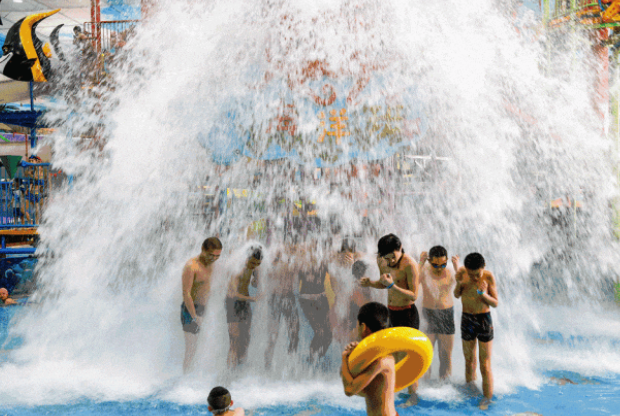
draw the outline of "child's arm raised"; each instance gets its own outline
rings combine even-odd
[[[454,290],[454,294],[455,298],[460,298],[463,288],[462,282],[463,284],[464,269],[458,269],[456,273],[455,278],[456,282],[456,286]]]

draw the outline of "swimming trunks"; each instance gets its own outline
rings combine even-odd
[[[296,351],[299,343],[299,315],[295,296],[290,293],[288,294],[273,294],[270,299],[269,306],[269,312],[272,319],[279,323],[282,317],[285,319],[285,326],[288,332],[289,342],[288,349],[289,353]]]
[[[477,314],[462,313],[461,330],[461,336],[464,341],[471,341],[477,339],[482,342],[490,342],[494,337],[493,325],[490,312]]]
[[[182,303],[181,308],[181,322],[183,327],[183,331],[188,333],[197,334],[200,330],[199,325],[194,321],[192,321],[192,318],[184,303]],[[196,313],[199,317],[203,316],[205,312],[205,305],[195,304],[194,305]]]
[[[225,302],[227,319],[227,323],[233,323],[246,322],[250,323],[252,319],[252,311],[251,306],[249,301],[230,298],[227,297]]]
[[[414,303],[412,305],[401,307],[388,306],[389,318],[389,323],[390,327],[409,327],[419,329],[420,322],[419,315],[417,308]]]
[[[332,335],[329,317],[329,303],[326,295],[322,294],[316,299],[309,299],[299,298],[299,303],[301,308],[309,322],[314,332],[310,345],[310,350],[312,355],[316,354],[320,357],[324,356],[328,349],[332,341]]]
[[[298,313],[295,296],[291,294],[282,295],[278,294],[273,294],[270,299],[269,306],[271,317],[274,319],[279,319],[281,315],[288,319],[298,319]]]
[[[322,294],[316,299],[306,299],[302,297],[299,298],[299,302],[302,309],[306,315],[316,315],[319,321],[328,321],[329,307],[329,303],[326,294]]]
[[[426,332],[429,334],[440,334],[455,335],[455,327],[453,307],[445,309],[435,309],[423,308],[423,314],[427,322],[427,328]]]
[[[320,264],[318,269],[314,270],[304,271],[303,270],[299,272],[299,277],[301,284],[300,290],[300,294],[319,294],[324,293],[325,289],[325,282],[327,271],[327,264]]]

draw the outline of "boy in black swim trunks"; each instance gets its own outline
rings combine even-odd
[[[363,277],[360,281],[361,286],[388,290],[388,306],[390,327],[408,327],[419,329],[420,321],[418,311],[414,303],[418,296],[419,284],[419,275],[418,264],[411,257],[404,253],[400,239],[395,234],[390,234],[381,238],[378,243],[378,253],[377,262],[381,275],[379,281],[372,281],[367,277]],[[416,393],[418,383],[416,382],[409,388],[410,398],[405,404],[406,406],[418,404],[418,397]],[[395,356],[397,360],[403,359],[404,355],[399,353]]]
[[[470,253],[464,260],[464,267],[458,269],[456,276],[456,286],[454,292],[455,298],[462,298],[463,310],[461,325],[461,333],[466,366],[466,383],[471,383],[475,380],[476,368],[476,343],[480,345],[480,370],[482,375],[484,396],[479,405],[482,410],[487,409],[493,395],[493,379],[491,366],[492,341],[494,336],[493,327],[490,311],[490,307],[498,307],[498,296],[495,278],[490,271],[485,270],[485,261],[482,255],[478,253]]]
[[[432,344],[438,343],[438,348],[440,365],[439,372],[440,378],[444,380],[450,377],[452,369],[451,356],[454,342],[455,326],[454,321],[453,298],[452,294],[455,283],[454,277],[450,270],[446,268],[448,261],[447,250],[441,246],[434,246],[427,252],[420,253],[420,273],[423,292],[423,313],[428,325],[426,332]],[[426,373],[430,377],[431,371]]]
[[[263,258],[262,247],[251,247],[244,269],[238,274],[233,276],[229,284],[225,303],[230,343],[228,358],[228,362],[229,366],[236,366],[246,358],[250,340],[250,333],[252,318],[252,311],[250,303],[256,301],[256,298],[249,296],[249,284],[256,288],[258,284],[258,270]]]

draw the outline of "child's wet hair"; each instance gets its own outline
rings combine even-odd
[[[402,250],[402,245],[401,240],[396,235],[392,234],[387,235],[382,237],[378,242],[378,255],[381,257],[385,256],[395,251]]]
[[[479,253],[474,252],[467,255],[464,260],[464,265],[466,269],[471,270],[477,270],[481,268],[485,267],[485,260],[483,256]]]
[[[434,258],[447,257],[448,254],[446,249],[442,246],[434,246],[429,250],[428,254],[428,258],[430,259]]]
[[[205,240],[204,241],[202,245],[202,249],[207,250],[220,250],[224,247],[218,237],[210,237]]]
[[[212,389],[209,394],[207,401],[209,405],[213,410],[214,414],[220,413],[226,409],[231,406],[231,396],[229,391],[223,387],[219,386]]]
[[[359,310],[357,318],[360,324],[365,324],[373,333],[388,328],[389,311],[385,305],[375,302],[370,302],[363,305]]]
[[[250,257],[258,260],[262,260],[263,258],[263,254],[262,247],[260,246],[253,246],[251,247],[250,248]]]

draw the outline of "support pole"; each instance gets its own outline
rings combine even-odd
[[[98,57],[101,52],[101,25],[100,4],[100,0],[91,0],[91,35],[93,38],[93,45]]]
[[[141,20],[145,20],[149,17],[152,12],[154,5],[154,1],[152,0],[141,0]]]
[[[36,146],[36,129],[34,126],[30,131],[30,145],[31,149],[35,148]],[[31,111],[34,112],[34,100],[33,85],[33,81],[30,81],[30,99]],[[26,156],[28,156],[28,152],[26,152]],[[26,141],[27,143],[27,139],[26,137]]]
[[[607,134],[608,126],[609,98],[609,57],[608,48],[603,42],[608,39],[608,30],[605,28],[596,30],[593,36],[593,52],[595,60],[595,89],[594,104],[595,110],[599,116],[602,126],[602,130],[605,135]]]

